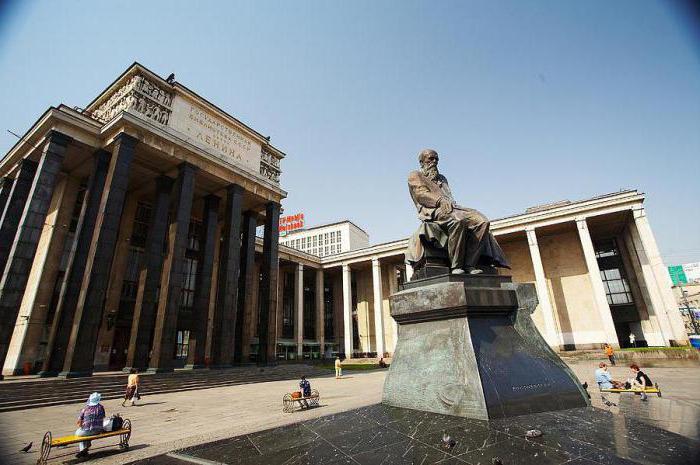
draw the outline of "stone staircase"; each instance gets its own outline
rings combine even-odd
[[[50,378],[39,378],[16,380],[11,379],[0,382],[0,412],[67,404],[85,401],[91,392],[101,392],[103,400],[123,398],[127,374],[99,374],[91,377],[70,379]],[[293,379],[297,379],[304,375],[311,377],[335,376],[331,371],[304,364],[291,364],[264,368],[254,367],[240,367],[222,370],[178,370],[172,373],[158,374],[141,374],[141,388],[144,395],[204,389],[243,384]]]

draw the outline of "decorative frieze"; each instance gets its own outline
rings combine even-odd
[[[151,120],[160,124],[167,125],[172,111],[171,107],[173,95],[143,76],[138,74],[133,76],[121,87],[116,90],[105,102],[92,112],[93,117],[103,123],[108,122],[121,112],[131,109]]]
[[[280,167],[280,159],[273,154],[268,152],[264,147],[261,152],[260,173],[265,177],[269,179],[273,182],[278,184],[281,172]]]

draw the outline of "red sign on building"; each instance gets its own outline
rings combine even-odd
[[[279,233],[288,233],[300,229],[304,227],[304,213],[296,213],[298,214],[280,217],[279,226]]]

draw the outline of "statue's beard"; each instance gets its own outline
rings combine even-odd
[[[431,167],[425,167],[421,168],[421,170],[422,174],[429,178],[430,180],[435,181],[436,181],[438,176],[439,176],[439,172],[437,166],[438,165],[435,165]]]

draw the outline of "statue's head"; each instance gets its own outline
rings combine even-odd
[[[439,157],[436,151],[432,149],[425,149],[419,153],[419,161],[421,168],[421,172],[430,179],[436,180],[439,174],[437,166],[438,166]]]
[[[423,149],[419,154],[419,163],[422,169],[429,169],[435,167],[437,167],[439,159],[438,155],[436,151],[432,149]]]

